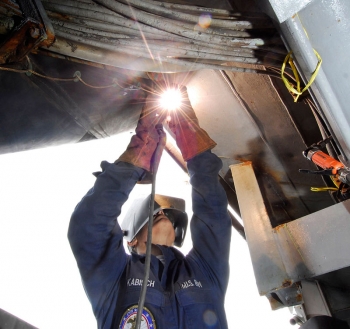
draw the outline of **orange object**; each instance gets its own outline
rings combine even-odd
[[[319,150],[312,149],[307,153],[307,158],[323,169],[332,169],[332,174],[335,175],[337,174],[339,169],[344,168],[344,166],[342,163],[331,157],[325,153]]]

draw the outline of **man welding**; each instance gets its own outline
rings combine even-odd
[[[144,178],[151,170],[155,152],[162,136],[159,131],[159,123],[164,117],[159,111],[159,107],[155,106],[158,96],[151,95],[147,97],[136,130],[126,150],[115,163],[101,162],[102,172],[98,174],[94,185],[77,206],[72,216],[69,228],[68,237],[79,268],[85,290],[92,306],[99,328],[134,329],[142,285],[147,284],[147,289],[140,328],[165,329],[199,329],[228,328],[224,307],[224,300],[229,278],[229,254],[231,234],[231,221],[227,211],[227,201],[225,193],[218,180],[218,173],[222,166],[221,160],[210,151],[216,144],[200,126],[187,94],[186,88],[181,87],[182,105],[177,111],[169,112],[167,121],[188,168],[192,190],[193,216],[191,220],[191,231],[193,247],[186,257],[173,245],[181,246],[186,232],[187,216],[184,210],[184,200],[156,195],[154,203],[154,215],[152,231],[151,258],[149,278],[147,283],[143,283],[147,237],[149,198],[140,201],[136,206],[132,206],[121,227],[117,220],[122,207],[136,183]],[[126,252],[123,246],[123,237],[127,239],[131,255]]]

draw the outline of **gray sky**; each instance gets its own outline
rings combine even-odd
[[[9,312],[42,329],[59,329],[96,328],[96,323],[90,305],[82,287],[77,267],[66,237],[70,216],[75,206],[93,184],[95,179],[91,173],[100,169],[99,165],[102,160],[113,162],[125,149],[132,134],[126,133],[116,137],[95,141],[4,155],[0,157],[1,206],[0,211],[0,260],[1,264],[0,279],[0,308]],[[287,309],[272,312],[266,298],[258,295],[247,245],[237,232],[233,231],[231,250],[231,277],[226,299],[226,311],[230,328],[249,328],[292,329],[289,320],[292,316]],[[158,172],[156,193],[190,199],[190,187],[187,177],[165,152]],[[132,198],[150,192],[150,186],[139,186],[132,193]],[[188,233],[182,252],[187,253],[191,244]],[[187,202],[188,212],[191,217],[191,204]],[[121,217],[127,208],[126,203]]]

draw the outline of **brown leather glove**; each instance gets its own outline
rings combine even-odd
[[[150,94],[147,98],[139,119],[138,124],[135,130],[136,134],[132,136],[131,140],[126,150],[119,158],[116,162],[123,161],[144,169],[149,172],[153,168],[157,167],[160,160],[161,152],[159,152],[153,157],[155,151],[158,143],[161,139],[161,144],[165,144],[164,142],[165,134],[162,130],[161,124],[156,130],[156,125],[160,123],[164,120],[164,114],[161,115],[158,103],[158,97],[152,94]],[[158,163],[152,166],[152,161],[157,161]]]
[[[174,111],[168,111],[168,118],[167,122],[170,129],[174,134],[176,139],[176,142],[182,154],[184,160],[186,161],[203,152],[213,148],[217,145],[209,136],[206,131],[199,126],[198,120],[188,97],[187,88],[181,85],[180,89],[182,97],[182,103],[181,107]]]

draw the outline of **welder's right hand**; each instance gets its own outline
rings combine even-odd
[[[186,86],[179,86],[182,98],[182,106],[174,111],[169,111],[168,114],[167,122],[170,129],[175,135],[176,142],[182,154],[184,160],[186,161],[203,152],[213,148],[217,145],[209,136],[205,130],[200,127],[198,119],[192,107],[188,95]]]
[[[131,140],[126,150],[119,158],[116,162],[121,161],[130,163],[147,171],[150,172],[152,167],[152,157],[161,138],[164,139],[164,132],[162,133],[161,129],[157,129],[155,125],[161,124],[164,119],[159,107],[158,96],[150,94],[146,97],[146,101],[141,113],[135,132],[137,133],[132,136]],[[160,156],[158,155],[159,159],[156,160],[159,162]]]

